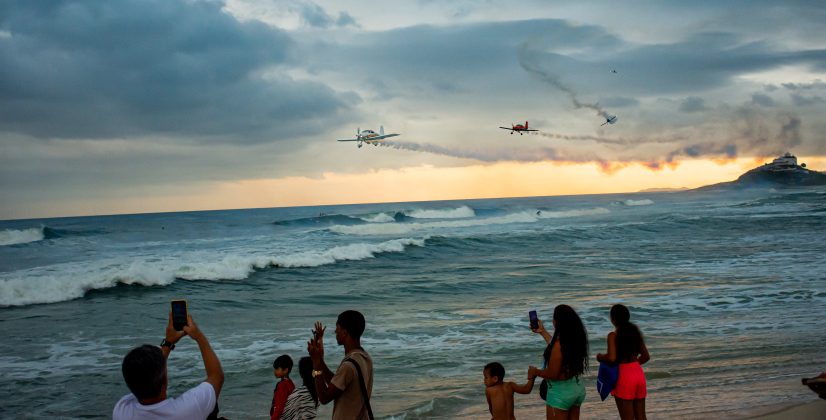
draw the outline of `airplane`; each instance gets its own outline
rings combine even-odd
[[[525,132],[539,131],[540,130],[533,129],[529,129],[528,121],[526,121],[524,125],[524,126],[520,124],[512,124],[511,128],[506,127],[502,127],[500,126],[499,128],[507,130],[510,130],[510,135],[517,131],[521,135]]]
[[[603,126],[607,124],[615,124],[617,120],[617,116],[608,115],[606,118],[606,121],[600,126]]]
[[[617,74],[618,73],[614,68],[613,70],[612,68],[611,73]]]
[[[400,134],[385,134],[383,126],[381,126],[379,132],[379,133],[369,129],[363,130],[357,129],[356,136],[354,139],[342,139],[336,140],[342,142],[348,142],[353,141],[358,142],[358,148],[362,147],[364,143],[369,144],[373,144],[374,146],[378,146],[378,143],[382,141],[387,138],[398,136]]]

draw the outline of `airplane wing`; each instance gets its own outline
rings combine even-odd
[[[346,142],[359,141],[359,139],[339,139],[336,141],[342,142]]]
[[[527,131],[531,132],[540,131],[536,129],[525,129],[523,130],[519,130],[522,131]]]
[[[500,126],[499,128],[509,130],[513,130],[513,128],[511,127],[504,127]]]

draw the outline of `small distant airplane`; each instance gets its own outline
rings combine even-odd
[[[606,118],[606,121],[600,126],[603,126],[607,124],[615,124],[617,120],[617,116],[608,115]]]
[[[533,129],[529,129],[528,121],[526,121],[524,125],[518,124],[512,124],[512,127],[508,128],[509,127],[502,127],[500,126],[499,128],[507,130],[510,130],[510,134],[513,134],[515,132],[519,132],[520,136],[521,135],[525,132],[529,132],[538,131],[540,130]]]
[[[342,142],[349,142],[353,141],[358,142],[358,148],[362,147],[363,143],[370,144],[377,146],[382,141],[387,138],[398,136],[400,134],[385,134],[383,126],[380,126],[379,134],[370,129],[363,130],[357,129],[356,137],[352,139],[342,139],[336,140]]]
[[[613,70],[612,68],[611,73],[617,74],[618,73],[614,68]]]

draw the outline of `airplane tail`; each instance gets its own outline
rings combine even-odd
[[[528,121],[526,121],[525,124],[525,129],[527,130],[529,128]]]
[[[380,126],[380,135],[382,136],[386,135],[385,134],[383,126]]]

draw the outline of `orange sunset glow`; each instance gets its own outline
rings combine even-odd
[[[78,215],[100,212],[110,214],[222,209],[233,208],[256,208],[342,204],[487,198],[618,193],[631,193],[651,189],[669,189],[692,188],[736,179],[742,173],[772,159],[741,158],[730,160],[693,160],[683,161],[654,170],[642,163],[626,164],[607,172],[602,165],[594,163],[565,163],[551,162],[521,163],[505,162],[493,164],[456,167],[417,166],[398,169],[384,169],[362,173],[325,173],[321,178],[289,177],[266,179],[252,179],[203,185],[185,192],[176,190],[166,194],[137,198],[124,197],[114,205],[108,200],[90,198],[80,205],[73,203],[66,206],[67,212]],[[826,157],[801,158],[811,169],[826,168]],[[43,216],[49,215],[48,209],[43,209]]]

